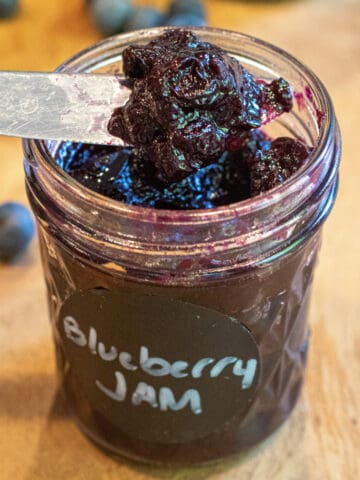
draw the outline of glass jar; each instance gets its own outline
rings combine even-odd
[[[195,211],[172,211],[130,206],[99,195],[78,184],[54,163],[53,154],[57,147],[54,142],[24,140],[26,183],[28,194],[37,221],[61,386],[73,416],[84,433],[100,446],[114,453],[151,463],[187,464],[212,461],[247,449],[265,438],[287,418],[296,403],[303,381],[309,337],[307,316],[313,272],[319,245],[321,227],[332,207],[336,194],[340,153],[340,135],[331,102],[323,85],[306,67],[285,52],[255,38],[223,30],[194,28],[195,33],[237,57],[256,77],[267,80],[282,76],[292,84],[296,99],[293,111],[268,127],[271,134],[298,137],[313,147],[308,163],[282,185],[260,196],[227,206]],[[76,55],[59,68],[59,72],[121,72],[122,52],[127,45],[155,40],[164,29],[152,29],[110,38]]]

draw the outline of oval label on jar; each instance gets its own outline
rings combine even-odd
[[[93,289],[75,294],[68,298],[61,307],[57,326],[70,367],[68,374],[73,376],[72,382],[76,381],[83,397],[87,399],[95,414],[131,437],[151,442],[164,443],[177,443],[190,441],[225,429],[227,424],[234,421],[240,423],[247,413],[254,399],[260,376],[260,360],[258,348],[249,330],[239,321],[214,310],[168,297]]]

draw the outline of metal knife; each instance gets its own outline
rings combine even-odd
[[[112,136],[107,129],[107,125],[114,109],[126,103],[131,91],[121,83],[122,77],[104,74],[28,72],[0,71],[0,135],[14,136],[27,138],[57,140],[104,144],[123,145],[122,139]]]

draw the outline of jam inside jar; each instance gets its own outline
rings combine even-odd
[[[269,81],[280,76],[289,81],[295,93],[295,108],[268,127],[268,133],[274,137],[284,135],[303,140],[312,148],[310,160],[284,184],[266,193],[244,201],[206,210],[160,210],[127,205],[92,192],[68,176],[54,161],[57,145],[50,141],[24,140],[26,183],[29,198],[37,220],[61,387],[73,416],[83,432],[108,451],[142,461],[167,464],[187,464],[213,461],[243,451],[263,440],[287,418],[297,401],[303,381],[309,337],[307,316],[313,272],[320,241],[321,227],[333,205],[336,194],[340,153],[340,135],[331,102],[322,84],[306,67],[286,53],[262,41],[236,33],[208,28],[193,28],[195,34],[232,54],[257,78]],[[127,45],[155,40],[164,29],[153,29],[108,39],[76,55],[58,69],[65,72],[121,72],[122,51]]]

